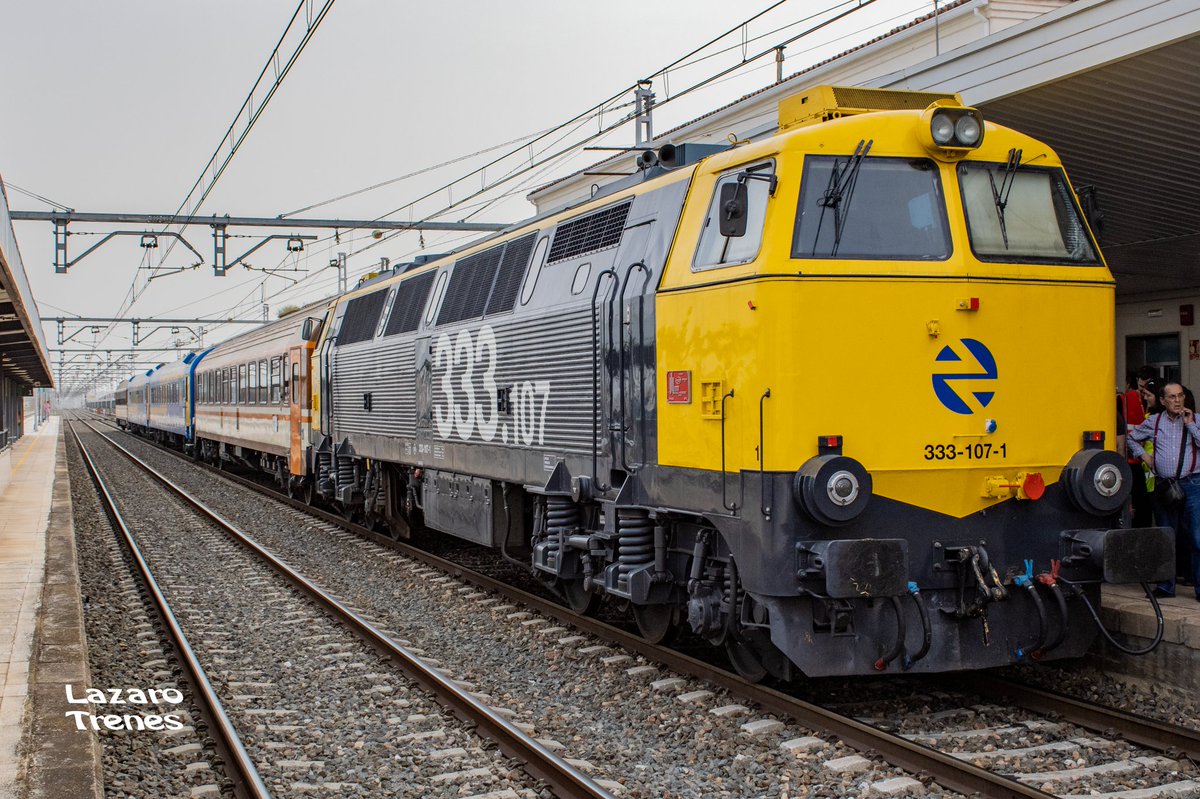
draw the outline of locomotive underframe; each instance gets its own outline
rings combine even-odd
[[[1038,502],[1009,500],[961,520],[876,496],[858,520],[835,529],[814,523],[791,497],[792,474],[747,472],[739,476],[651,466],[627,476],[619,491],[602,492],[585,476],[590,460],[580,454],[559,459],[543,484],[517,485],[496,478],[410,464],[372,464],[327,441],[332,464],[352,458],[360,464],[341,471],[365,482],[326,496],[359,500],[366,485],[369,510],[386,519],[402,514],[406,525],[419,512],[428,526],[490,547],[531,547],[530,566],[581,610],[600,597],[628,603],[657,629],[685,624],[716,643],[733,633],[750,641],[757,656],[783,663],[770,671],[787,673],[787,660],[806,675],[870,674],[884,668],[929,672],[1007,665],[1031,657],[1054,659],[1082,656],[1098,634],[1083,598],[1098,608],[1105,532],[1119,521],[1086,515],[1072,505],[1061,485],[1054,484]],[[1166,532],[1138,531],[1141,535],[1122,539],[1120,561],[1152,562]],[[1078,587],[1016,587],[1021,575],[1034,576],[1026,562],[1038,573],[1059,577]],[[367,477],[373,472],[392,475],[395,485],[383,494]],[[470,445],[446,443],[446,455],[461,457]],[[732,512],[719,507],[723,492],[738,505]],[[1126,572],[1123,578],[1157,579],[1153,573]],[[542,454],[533,452],[522,459],[530,466]],[[702,514],[681,508],[708,508]],[[1040,629],[1029,621],[1041,615]]]

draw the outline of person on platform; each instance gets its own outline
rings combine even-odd
[[[1139,387],[1137,373],[1130,371],[1127,376],[1125,391],[1118,395],[1118,413],[1124,424],[1124,429],[1117,431],[1121,446],[1133,473],[1131,504],[1132,510],[1131,527],[1148,527],[1153,525],[1153,507],[1142,466],[1142,460],[1128,452],[1125,446],[1123,434],[1142,423],[1145,418],[1145,411]]]
[[[1197,600],[1200,601],[1200,464],[1200,425],[1194,412],[1184,406],[1185,392],[1180,383],[1166,383],[1161,392],[1162,411],[1149,416],[1138,426],[1128,430],[1126,440],[1128,451],[1146,464],[1155,476],[1155,512],[1159,524],[1176,530],[1176,547],[1184,547],[1191,552],[1191,572]],[[1183,490],[1184,500],[1181,506],[1174,506],[1166,501],[1166,487],[1177,478]],[[1159,584],[1154,590],[1157,596],[1174,596],[1176,580],[1172,579]],[[1147,452],[1144,445],[1147,441],[1153,445],[1153,452]]]

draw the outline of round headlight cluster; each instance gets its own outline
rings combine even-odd
[[[1111,451],[1095,449],[1078,451],[1067,464],[1060,479],[1072,503],[1082,511],[1098,516],[1108,515],[1119,511],[1130,496],[1132,485],[1131,473],[1127,464],[1122,457]]]
[[[793,481],[793,493],[796,500],[811,518],[823,525],[836,526],[846,524],[857,518],[865,509],[872,492],[871,477],[860,463],[848,457],[830,454],[811,458],[797,472]]]
[[[973,148],[979,146],[983,137],[983,128],[981,119],[975,109],[951,108],[939,108],[933,112],[930,118],[930,134],[934,144],[940,147]]]

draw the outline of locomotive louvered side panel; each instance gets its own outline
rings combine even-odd
[[[539,318],[524,318],[496,329],[500,352],[496,383],[501,386],[515,386],[526,382],[549,381],[550,392],[545,411],[543,444],[538,445],[536,434],[532,446],[546,450],[590,452],[592,447],[594,411],[592,327],[590,309],[585,305],[562,310]]]
[[[339,349],[334,356],[336,378],[333,384],[333,416],[334,432],[338,438],[359,433],[413,437],[416,431],[416,393],[414,363],[415,343],[410,337],[382,338],[371,345]],[[370,410],[365,407],[365,397],[370,394]]]

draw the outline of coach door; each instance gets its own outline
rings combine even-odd
[[[286,401],[289,409],[289,472],[293,475],[302,475],[306,473],[304,453],[305,442],[303,435],[303,405],[308,389],[306,377],[307,372],[305,355],[307,351],[304,346],[292,347],[284,360],[284,369],[286,377],[287,393]]]

